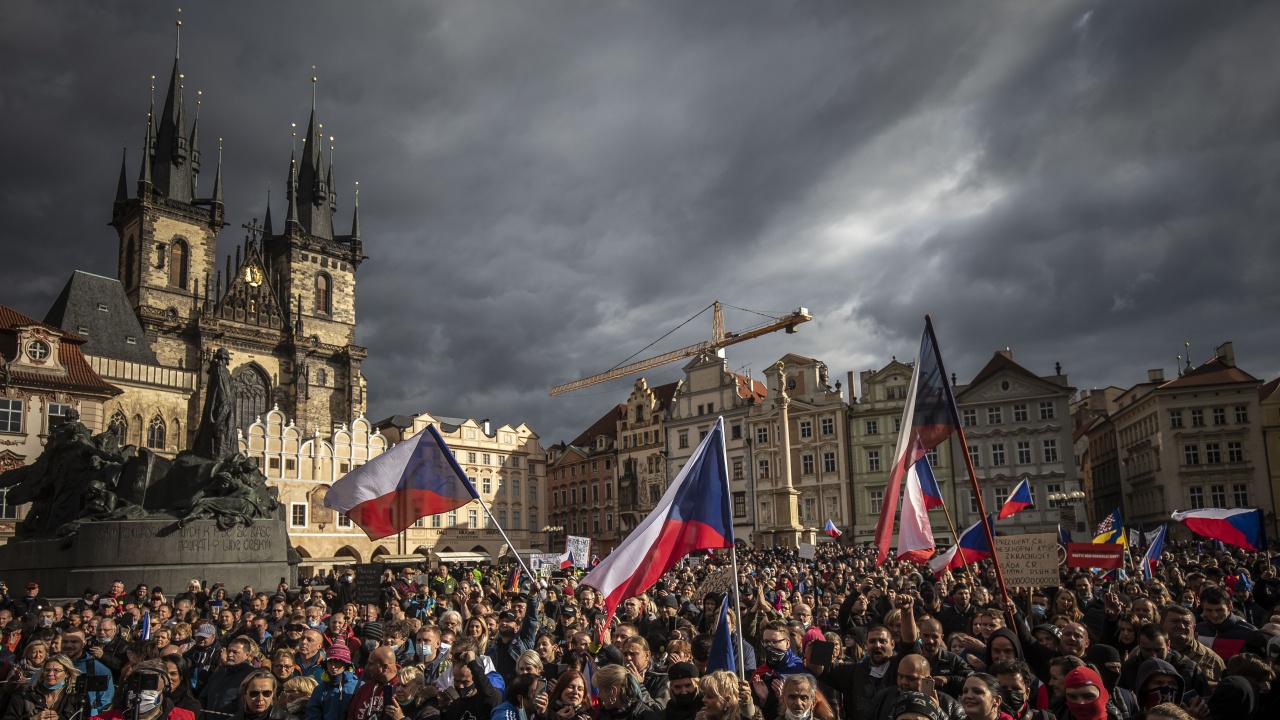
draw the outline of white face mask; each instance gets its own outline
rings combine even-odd
[[[812,711],[807,712],[802,715],[797,715],[788,709],[784,713],[786,720],[809,720],[812,716]]]
[[[144,690],[139,693],[137,701],[138,711],[140,715],[145,715],[158,707],[161,703],[162,693],[156,690]]]

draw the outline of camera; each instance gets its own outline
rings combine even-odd
[[[71,692],[75,694],[100,693],[108,691],[110,676],[106,675],[95,675],[81,674],[75,680]]]

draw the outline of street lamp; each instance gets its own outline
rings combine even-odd
[[[555,526],[547,525],[542,528],[542,532],[548,533],[547,546],[548,551],[552,548],[552,537],[556,534],[564,532],[564,526]]]

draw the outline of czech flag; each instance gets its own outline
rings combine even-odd
[[[913,467],[930,450],[948,439],[958,428],[959,420],[951,387],[947,380],[930,319],[926,316],[926,325],[911,381],[908,387],[906,402],[893,462],[874,536],[877,549],[876,565],[883,563],[888,555],[898,511],[898,499],[904,480]]]
[[[1098,525],[1092,544],[1118,544],[1127,547],[1128,539],[1124,529],[1121,511],[1118,507]]]
[[[1164,524],[1156,531],[1155,536],[1149,543],[1145,553],[1142,568],[1143,577],[1148,580],[1152,579],[1155,566],[1160,562],[1167,533],[1167,524]]]
[[[1199,535],[1252,551],[1258,551],[1265,545],[1264,526],[1261,510],[1254,508],[1237,508],[1233,509],[1211,508],[1198,510],[1183,511],[1174,511],[1170,517]]]
[[[936,549],[928,513],[927,497],[924,490],[925,485],[932,485],[936,491],[937,485],[927,456],[919,459],[907,474],[902,510],[900,515],[897,559],[924,564],[932,557]]]
[[[565,570],[574,566],[574,561],[571,552],[567,551],[560,555],[560,569]]]
[[[929,561],[928,565],[935,573],[959,568],[967,563],[971,563],[990,558],[994,553],[981,520],[962,532],[958,542],[944,553]],[[988,515],[988,522],[994,522],[994,518]]]
[[[647,591],[660,577],[691,552],[713,548],[734,548],[733,525],[725,450],[723,418],[721,416],[696,449],[652,511],[628,537],[582,579],[581,584],[596,588],[604,597],[607,616],[611,616],[622,601]]]
[[[1013,493],[1009,496],[1001,508],[996,519],[1004,519],[1013,515],[1029,507],[1033,507],[1033,500],[1028,478],[1024,478],[1014,489]]]
[[[727,618],[728,605],[730,598],[727,594],[722,602],[719,614],[719,618],[713,638],[706,667],[706,673],[721,670],[737,674],[739,670],[732,636]]]
[[[426,429],[350,472],[332,485],[324,500],[326,507],[345,514],[373,540],[391,536],[409,527],[420,518],[453,511],[480,497],[433,424]]]
[[[1060,524],[1058,524],[1058,543],[1065,546],[1073,541],[1071,534]]]
[[[843,534],[835,525],[832,520],[829,519],[824,530],[826,534],[827,534],[834,539],[837,539]]]

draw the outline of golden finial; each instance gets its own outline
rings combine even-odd
[[[311,81],[313,85],[312,109],[314,113],[316,105],[316,82],[317,84],[316,66],[312,64],[312,74]]]
[[[175,59],[180,58],[180,29],[182,25],[181,16],[181,8],[177,8],[177,12],[175,36]]]
[[[296,152],[296,140],[297,136],[296,127],[296,123],[291,123],[292,132],[291,135],[293,139],[293,151]]]

